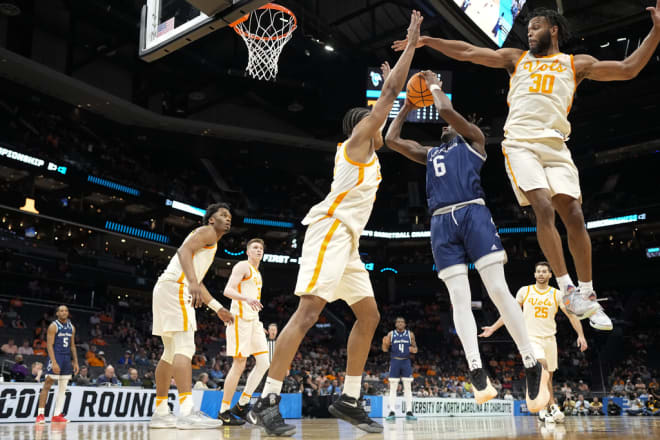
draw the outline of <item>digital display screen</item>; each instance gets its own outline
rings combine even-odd
[[[381,69],[376,67],[368,68],[367,77],[367,85],[366,90],[367,106],[372,107],[379,97],[381,92],[384,81],[382,75]],[[426,107],[415,110],[409,113],[406,120],[409,122],[428,123],[443,123],[444,121],[440,118],[439,113],[435,105]],[[434,71],[443,83],[442,89],[452,101],[452,72],[448,71]],[[398,114],[405,102],[406,96],[406,92],[404,89],[395,100],[389,115],[389,119],[394,119]],[[419,69],[410,69],[406,83],[412,76],[420,71]]]
[[[515,19],[519,14],[522,8],[525,4],[527,0],[454,0],[455,4],[492,40],[501,48],[512,28]]]

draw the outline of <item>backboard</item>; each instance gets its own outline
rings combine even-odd
[[[147,0],[142,9],[140,27],[140,42],[139,55],[142,60],[149,62],[156,60],[173,52],[184,46],[228,25],[254,10],[266,4],[269,0]]]

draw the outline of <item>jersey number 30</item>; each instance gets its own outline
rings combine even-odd
[[[436,177],[440,177],[445,175],[446,173],[446,169],[445,164],[441,161],[445,158],[444,157],[443,155],[438,155],[433,158],[433,164],[435,172]]]

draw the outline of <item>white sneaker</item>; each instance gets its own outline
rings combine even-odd
[[[160,429],[175,428],[177,421],[177,417],[171,413],[168,412],[167,414],[161,415],[154,413],[151,420],[149,424],[149,428],[154,429]]]
[[[544,422],[546,421],[546,417],[549,415],[546,409],[541,409],[543,410],[539,411],[538,416],[539,421]]]
[[[602,307],[595,301],[595,294],[592,292],[586,294],[580,291],[580,289],[573,286],[568,286],[563,299],[564,304],[569,312],[577,316],[581,320],[590,317],[599,311]]]
[[[565,418],[564,414],[556,404],[551,405],[551,418],[552,416],[554,422],[559,423],[563,423]]]
[[[604,331],[611,331],[613,328],[613,324],[611,320],[604,311],[602,307],[600,306],[599,310],[593,315],[589,318],[589,322],[591,327]]]
[[[214,429],[222,426],[222,421],[217,419],[212,418],[200,411],[192,412],[188,415],[178,417],[176,421],[176,429],[189,430]]]

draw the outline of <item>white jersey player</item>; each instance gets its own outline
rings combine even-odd
[[[568,311],[583,319],[589,317],[591,326],[601,330],[612,330],[612,322],[596,301],[592,278],[591,241],[585,226],[577,168],[565,143],[570,136],[570,125],[567,118],[577,86],[584,80],[607,81],[628,80],[634,78],[649,61],[660,42],[660,0],[655,7],[647,7],[654,26],[642,43],[623,61],[601,61],[587,54],[571,55],[560,53],[559,46],[568,38],[568,21],[556,11],[548,9],[538,9],[531,12],[528,27],[529,52],[511,48],[495,50],[473,46],[465,42],[426,37],[420,38],[418,45],[433,48],[454,59],[507,70],[511,77],[508,99],[510,110],[505,126],[505,139],[502,144],[506,169],[520,205],[531,205],[536,215],[538,243],[553,268]],[[555,226],[555,209],[566,227],[570,250],[575,264],[579,283],[576,288],[568,272],[560,236]],[[401,51],[407,44],[406,40],[394,42],[393,47]]]
[[[548,403],[549,413],[546,408],[539,412],[539,417],[542,421],[557,422],[563,421],[564,416],[555,401],[552,381],[553,373],[558,369],[555,316],[559,309],[565,313],[577,334],[577,346],[584,352],[588,347],[580,320],[574,315],[567,312],[562,300],[561,291],[549,285],[552,274],[549,262],[540,262],[535,265],[535,284],[521,287],[516,294],[516,300],[522,306],[525,323],[536,359],[548,370],[550,377],[548,384],[550,395],[550,399]],[[481,337],[489,337],[504,324],[503,319],[499,318],[492,326],[484,327]]]
[[[260,300],[263,283],[259,268],[264,252],[264,241],[258,237],[248,241],[246,251],[248,259],[235,264],[223,294],[232,300],[230,310],[234,317],[234,323],[228,326],[226,331],[227,349],[227,356],[233,357],[232,366],[224,382],[222,403],[218,418],[223,421],[223,425],[243,425],[247,419],[248,404],[252,395],[269,367],[269,352],[263,325],[259,318],[259,313],[263,307]],[[245,368],[246,362],[250,356],[255,356],[255,365],[248,376],[244,391],[236,405],[230,410],[231,402],[240,378]]]
[[[152,301],[153,319],[153,334],[162,338],[164,349],[156,370],[156,407],[150,424],[150,428],[207,429],[222,426],[221,422],[207,416],[200,412],[193,412],[194,405],[192,395],[192,371],[191,360],[195,352],[194,334],[196,327],[195,309],[205,304],[214,311],[226,323],[234,321],[231,313],[222,307],[219,302],[212,297],[202,282],[214,259],[218,241],[231,228],[231,215],[228,205],[221,203],[209,205],[203,219],[204,225],[192,231],[177,251],[164,272],[159,278],[154,288]],[[178,388],[180,407],[178,420],[170,413],[167,401],[169,387],[173,376]]]

